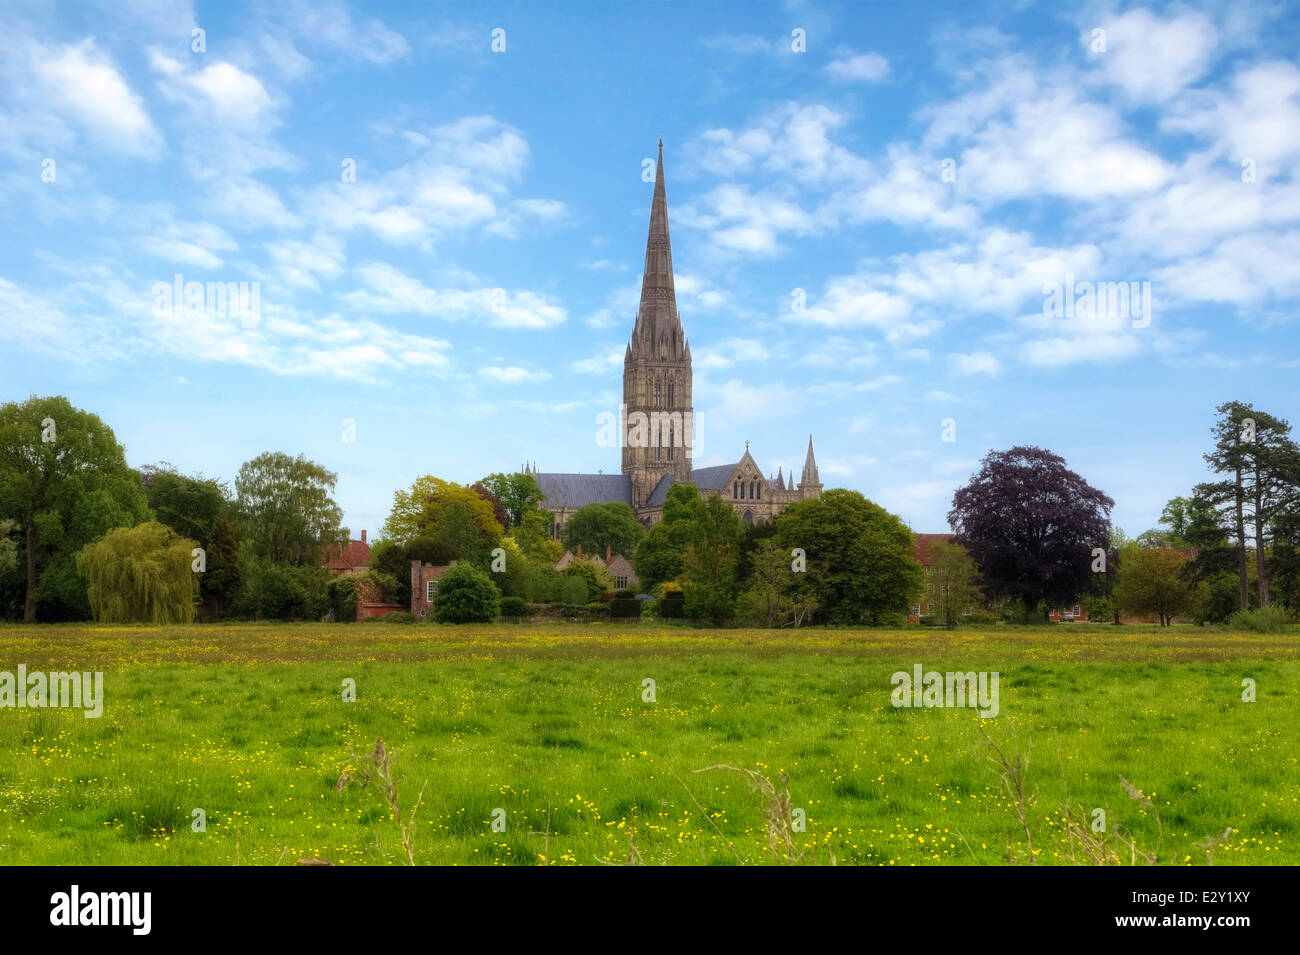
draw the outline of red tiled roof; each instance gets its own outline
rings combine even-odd
[[[929,549],[932,542],[939,540],[951,541],[954,536],[950,533],[915,533],[916,541],[915,558],[924,566],[929,564]]]
[[[325,565],[328,569],[343,570],[367,566],[371,558],[371,550],[367,543],[357,540],[350,540],[346,546],[341,547],[337,546],[327,551]]]

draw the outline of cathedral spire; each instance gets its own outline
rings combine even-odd
[[[805,497],[819,497],[822,486],[819,477],[814,455],[812,438],[810,434],[806,457],[799,485],[799,489]]]
[[[686,347],[676,305],[668,221],[662,145],[660,139],[645,258],[641,296],[631,346],[632,353],[657,358],[682,356]]]

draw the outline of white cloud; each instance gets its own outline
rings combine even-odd
[[[1155,103],[1166,101],[1200,78],[1212,61],[1217,42],[1217,32],[1209,19],[1200,13],[1189,12],[1165,20],[1145,9],[1137,8],[1101,20],[1098,25],[1105,30],[1106,50],[1091,54],[1108,80],[1120,86],[1129,97],[1138,102]],[[1092,45],[1092,26],[1084,30],[1084,44]]]
[[[573,371],[582,374],[605,376],[623,365],[627,346],[619,346],[611,348],[585,359],[576,360],[570,365]]]
[[[283,280],[294,286],[313,289],[319,288],[320,279],[332,279],[342,272],[345,261],[342,243],[329,235],[318,235],[310,242],[286,240],[268,243],[266,247],[271,258],[273,267]]]
[[[889,74],[889,64],[886,58],[874,52],[861,54],[845,54],[838,57],[826,66],[826,71],[834,80],[842,82],[878,82]]]
[[[563,323],[567,316],[566,310],[539,293],[528,291],[511,291],[501,288],[458,289],[454,288],[434,289],[384,263],[368,263],[355,270],[367,287],[344,295],[344,300],[356,309],[424,315],[447,320],[481,320],[495,327],[518,328],[546,328]]]
[[[973,353],[954,353],[949,356],[955,369],[958,374],[966,375],[985,374],[995,376],[1001,372],[1001,364],[997,358],[988,352],[977,352]]]
[[[162,152],[163,139],[145,112],[141,98],[132,91],[107,55],[98,49],[93,38],[88,38],[77,44],[53,48],[36,46],[30,51],[35,71],[44,86],[50,107],[71,118],[90,134],[98,145],[110,151],[152,159]]]
[[[514,384],[526,382],[538,382],[547,380],[552,376],[548,373],[540,370],[532,370],[519,366],[486,366],[479,369],[479,375],[504,384]]]

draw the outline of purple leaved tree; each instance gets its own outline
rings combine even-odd
[[[1061,457],[1038,447],[1020,446],[1001,452],[990,451],[969,483],[955,493],[948,520],[959,543],[966,548],[978,564],[986,593],[992,598],[1015,598],[1023,603],[1029,616],[1043,600],[1045,618],[1053,607],[1072,603],[1089,588],[1093,572],[1093,548],[1108,548],[1109,516],[1115,502],[1068,468]]]

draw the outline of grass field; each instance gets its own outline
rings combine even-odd
[[[394,756],[405,818],[427,783],[414,825],[416,862],[424,864],[772,863],[766,796],[736,772],[700,769],[720,764],[756,771],[776,785],[788,773],[791,808],[806,814],[806,831],[791,833],[803,862],[869,865],[1063,863],[1080,854],[1066,832],[1063,809],[1106,810],[1108,839],[1121,835],[1170,864],[1300,864],[1300,634],[1262,635],[1193,628],[1064,626],[966,632],[841,630],[757,631],[598,625],[440,627],[369,624],[144,627],[0,626],[0,669],[104,671],[105,705],[99,720],[70,709],[0,709],[0,862],[8,864],[288,864],[308,856],[345,864],[407,864],[398,827],[381,795],[358,784],[335,788],[341,773],[381,737]],[[928,669],[1000,672],[999,716],[981,722],[970,709],[899,709],[890,704],[890,675],[919,663]],[[1028,752],[1022,827],[1011,777],[995,762],[980,726],[1010,760]],[[1246,677],[1257,683],[1257,702],[1241,700]],[[206,832],[190,828],[195,808],[206,812]],[[356,681],[356,702],[342,700],[347,679]],[[655,680],[655,702],[642,700],[646,679]],[[1227,833],[1210,854],[1199,842]],[[776,811],[778,835],[792,814]],[[1120,776],[1141,792],[1126,795]]]

